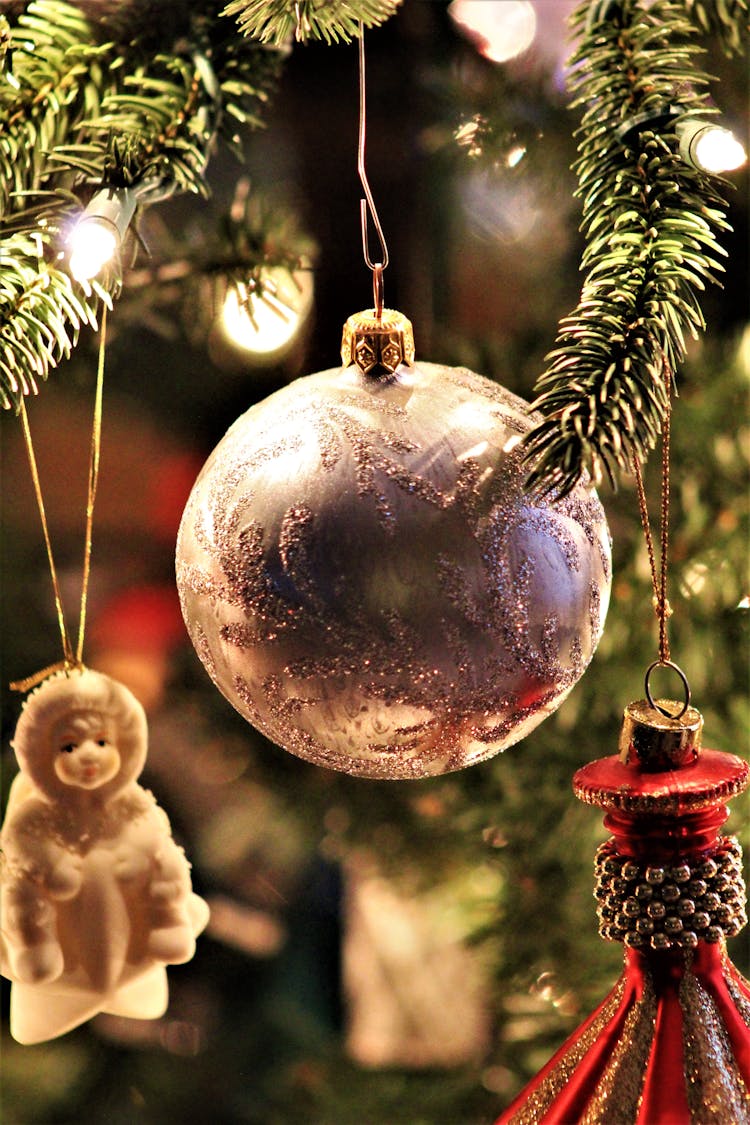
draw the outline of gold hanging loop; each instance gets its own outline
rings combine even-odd
[[[650,664],[645,674],[644,684],[647,701],[652,708],[658,711],[667,718],[678,720],[684,716],[690,706],[691,698],[691,690],[687,677],[682,669],[673,661],[660,658]],[[681,680],[684,698],[681,709],[676,713],[671,712],[654,699],[651,689],[651,677],[655,669],[660,667],[668,668],[675,672]]]

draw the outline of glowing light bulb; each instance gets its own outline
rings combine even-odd
[[[466,37],[472,41],[480,53],[490,61],[501,63],[516,57],[528,49],[533,41],[537,30],[537,21],[535,11],[529,0],[453,0],[449,7],[449,13]]]
[[[263,279],[264,297],[260,298],[251,293],[246,302],[242,301],[235,285],[228,287],[221,315],[222,328],[229,340],[240,349],[265,360],[278,360],[288,351],[310,309],[312,301],[312,277],[310,271],[297,271],[291,278],[285,270],[268,270]]]
[[[67,239],[70,254],[69,267],[72,277],[81,282],[86,282],[95,277],[118,252],[135,211],[138,199],[137,188],[110,187],[102,189],[94,194]]]
[[[747,158],[744,148],[729,130],[717,128],[709,128],[699,138],[696,145],[696,160],[706,171],[719,173],[734,170],[742,166]]]
[[[688,118],[676,127],[680,141],[679,151],[682,158],[702,170],[714,174],[736,170],[746,162],[747,156],[744,148],[731,131],[708,121]]]
[[[91,217],[82,219],[74,229],[70,239],[71,250],[69,264],[71,274],[78,281],[88,281],[97,276],[105,265],[113,259],[119,247],[119,238],[115,227],[106,220]]]

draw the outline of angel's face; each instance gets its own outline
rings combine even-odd
[[[57,777],[66,785],[87,790],[93,790],[105,784],[116,776],[120,767],[120,753],[112,738],[111,724],[103,716],[93,713],[79,713],[65,717],[55,728],[53,736],[54,767]]]

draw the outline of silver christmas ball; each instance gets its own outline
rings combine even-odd
[[[183,517],[177,546],[177,578],[183,612],[193,644],[212,679],[233,706],[270,739],[302,758],[353,774],[378,778],[413,778],[447,772],[487,758],[523,738],[560,704],[586,668],[600,637],[610,592],[610,540],[597,494],[584,482],[559,503],[526,494],[520,440],[535,421],[525,401],[466,369],[419,362],[378,376],[345,366],[300,379],[245,412],[214,450],[195,484]]]

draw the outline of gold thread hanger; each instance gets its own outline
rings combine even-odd
[[[107,306],[103,305],[100,326],[96,387],[88,472],[83,569],[77,642],[74,649],[68,630],[57,571],[54,558],[38,468],[24,398],[21,398],[20,413],[23,435],[44,538],[53,589],[56,612],[64,658],[21,680],[10,682],[11,690],[23,692],[30,690],[56,671],[68,672],[83,667],[83,655],[91,565],[94,509],[99,477],[107,316]]]
[[[651,529],[641,465],[637,456],[633,456],[633,467],[637,490],[640,516],[648,554],[653,593],[652,602],[659,626],[659,654],[657,659],[650,664],[645,674],[645,689],[648,703],[667,718],[681,719],[690,705],[691,693],[689,682],[683,670],[671,658],[668,623],[673,611],[667,597],[669,556],[670,509],[671,399],[672,372],[665,358],[663,362],[663,370],[667,402],[662,431],[662,447],[660,501],[660,533],[659,564],[657,568],[653,535]],[[681,709],[675,714],[653,699],[650,684],[652,674],[657,667],[666,667],[677,673],[681,680],[685,697]]]

